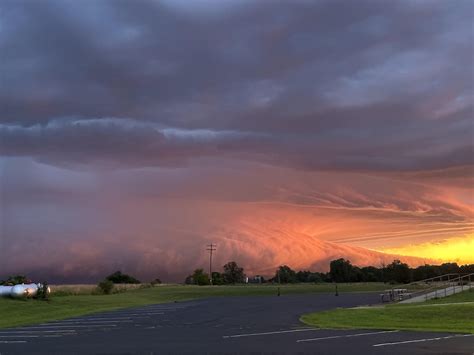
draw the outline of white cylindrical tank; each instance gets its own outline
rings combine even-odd
[[[11,290],[11,297],[16,298],[21,298],[26,297],[27,293],[26,285],[20,284],[13,286]]]
[[[39,283],[37,284],[31,283],[33,284],[20,284],[13,286],[0,286],[0,296],[9,296],[15,298],[23,298],[34,297],[38,294],[38,289],[43,285]],[[48,287],[47,292],[49,294],[51,289]]]
[[[0,297],[3,296],[10,296],[11,294],[11,292],[12,286],[0,286]]]

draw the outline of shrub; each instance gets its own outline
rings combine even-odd
[[[202,270],[204,269],[196,269],[193,274],[188,276],[185,281],[186,284],[209,285],[210,284],[209,275]]]
[[[120,271],[117,271],[112,274],[106,277],[106,281],[107,279],[115,284],[138,284],[141,282],[140,281],[132,276],[125,274]]]
[[[194,284],[194,280],[192,275],[188,275],[185,280],[185,284]]]
[[[10,276],[4,281],[0,281],[0,285],[13,286],[19,284],[26,284],[32,282],[26,276],[22,275],[12,275],[14,276]]]
[[[152,282],[151,280],[151,285],[153,286],[159,284],[163,283],[162,282],[159,278],[154,279]]]
[[[38,299],[45,300],[49,299],[49,287],[47,283],[48,282],[43,282],[39,288],[38,287],[37,293],[35,298]]]
[[[114,283],[110,280],[107,280],[107,279],[100,282],[99,281],[98,287],[99,291],[104,294],[110,294],[112,291],[114,287]]]

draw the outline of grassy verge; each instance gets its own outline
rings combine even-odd
[[[439,331],[469,333],[474,333],[474,292],[465,291],[459,294],[418,304],[400,304],[383,306],[379,307],[340,309],[303,315],[300,319],[306,324],[322,328],[346,328],[373,329]]]
[[[167,285],[131,290],[126,292],[109,295],[64,295],[64,289],[57,295],[53,295],[49,301],[27,300],[16,300],[5,298],[0,298],[0,328],[37,323],[104,311],[150,304],[187,300],[207,297],[224,296],[276,295],[278,286],[267,284],[266,285],[220,286],[199,286]],[[297,284],[295,285],[281,285],[281,294],[316,293],[334,292],[334,286],[330,284]],[[381,283],[358,283],[356,284],[342,284],[338,285],[339,292],[364,292],[379,291],[388,287]]]

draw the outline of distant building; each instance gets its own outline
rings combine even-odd
[[[260,275],[256,275],[249,278],[247,278],[247,283],[264,283],[265,281],[264,277]]]

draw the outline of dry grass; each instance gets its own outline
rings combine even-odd
[[[75,284],[73,285],[50,285],[52,294],[57,296],[81,295],[90,295],[102,293],[97,290],[97,285],[91,284]],[[136,289],[147,288],[151,286],[150,284],[115,284],[114,287],[113,293],[118,293]]]

